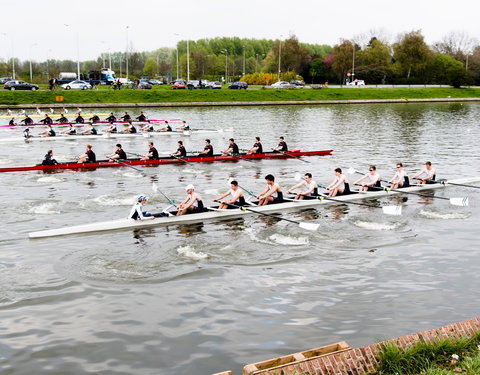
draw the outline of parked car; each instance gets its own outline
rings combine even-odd
[[[295,86],[286,81],[279,81],[271,85],[272,88],[290,88],[295,87]]]
[[[152,85],[146,80],[142,79],[133,84],[132,88],[135,89],[152,89]]]
[[[208,84],[208,88],[215,89],[221,89],[222,87],[222,83],[218,81],[214,81],[216,82],[209,82]]]
[[[237,81],[239,82],[235,82],[228,86],[230,87],[227,88],[232,89],[246,89],[248,88],[248,84],[247,82]]]
[[[363,80],[356,80],[358,79],[355,80],[351,82],[347,82],[346,86],[365,86],[365,81]]]
[[[148,83],[152,85],[163,85],[163,82],[156,79],[151,79],[147,81],[149,82]]]
[[[13,78],[11,77],[4,77],[0,78],[0,84],[4,84],[9,81],[13,80]]]
[[[75,89],[87,90],[92,88],[92,85],[89,83],[85,81],[80,80],[76,80],[65,84],[62,84],[61,87],[62,88],[66,90]]]
[[[34,91],[38,90],[38,86],[37,85],[28,83],[23,81],[16,80],[12,80],[7,82],[4,84],[4,89],[13,90],[11,91],[18,90],[30,90]]]
[[[186,87],[189,89],[196,89],[200,88],[200,81],[198,80],[191,80],[187,82]]]
[[[172,89],[186,89],[186,82],[183,80],[175,80],[172,85]]]
[[[290,81],[290,84],[295,86],[298,87],[304,87],[305,85],[306,84],[302,81],[298,80],[294,80]]]

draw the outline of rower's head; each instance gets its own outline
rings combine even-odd
[[[237,190],[238,188],[238,182],[236,180],[232,180],[231,182],[230,180],[230,183],[232,190]]]
[[[340,174],[338,175],[342,174],[342,169],[340,168],[335,168],[334,172],[336,173],[334,174]]]
[[[256,141],[260,142],[260,137],[256,136],[258,137],[255,137]]]
[[[282,136],[279,137],[280,141],[284,141],[284,137]]]
[[[154,147],[154,143],[153,142],[149,142],[149,146],[150,148]]]
[[[144,204],[147,202],[148,198],[147,196],[143,195],[142,195],[138,197],[137,200],[139,203]]]
[[[205,139],[205,142],[208,146],[211,142],[210,139]]]
[[[181,141],[178,141],[178,145],[181,146],[183,146],[183,141],[179,140]]]
[[[47,151],[47,155],[52,156],[53,154],[53,150],[51,149]]]
[[[125,111],[124,114],[127,115],[129,114]]]
[[[117,149],[121,149],[122,147],[122,145],[120,144],[116,144]]]
[[[427,169],[430,169],[432,167],[432,163],[430,161],[426,161],[428,162],[425,162],[425,165]]]
[[[400,163],[396,163],[396,168],[398,169],[403,167],[403,164],[399,162]]]
[[[92,145],[91,144],[87,144],[86,147],[87,150],[91,150],[92,149]]]
[[[167,125],[168,125],[168,121],[166,119],[164,123]]]
[[[232,145],[234,143],[234,139],[232,138],[230,138],[229,141]]]
[[[188,185],[187,185],[185,189],[188,194],[190,194],[195,190],[194,185],[190,184]]]
[[[376,166],[375,165],[371,165],[369,168],[369,172],[372,174],[374,174],[376,170]]]
[[[304,177],[306,178],[304,179],[308,181],[312,179],[312,174],[310,173],[305,173]]]
[[[181,122],[184,124],[186,124],[186,121],[184,120]]]
[[[275,179],[273,175],[271,174],[269,174],[265,176],[265,181],[266,179],[267,183],[274,183]]]

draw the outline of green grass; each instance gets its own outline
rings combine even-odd
[[[429,98],[480,98],[480,89],[467,88],[461,89],[445,88],[329,88],[327,89],[295,89],[291,90],[285,89],[230,90],[226,89],[216,90],[173,90],[169,89],[149,90],[95,90],[83,91],[63,90],[51,92],[42,90],[34,92],[28,91],[0,91],[0,104],[10,105],[19,104],[49,104],[56,103],[55,96],[63,96],[63,103],[129,103],[152,102],[225,102],[234,101],[238,102],[247,101],[296,101],[329,100],[376,99]]]
[[[373,375],[417,375],[421,374],[426,375],[449,375],[458,374],[459,369],[462,369],[462,373],[470,375],[476,375],[480,374],[480,333],[472,338],[455,340],[448,338],[433,344],[421,342],[416,345],[403,350],[399,348],[394,344],[390,343],[384,348],[379,356],[380,364],[377,371]],[[452,355],[458,355],[458,361],[453,359]]]

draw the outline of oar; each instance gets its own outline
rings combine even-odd
[[[290,153],[272,148],[273,151],[281,153],[289,156],[293,158],[295,158],[305,163],[312,163],[309,161],[305,160],[298,156],[290,154]]]
[[[440,199],[449,201],[451,205],[462,206],[469,206],[469,197],[451,198],[441,197],[429,194],[425,194],[413,192],[409,192],[402,190],[398,189],[394,189],[386,187],[381,187],[371,186],[371,188],[378,190],[391,191],[423,197]],[[362,173],[357,171],[352,168],[349,168],[348,173],[350,174],[355,173],[364,175]],[[382,179],[380,180],[384,182],[389,182]]]
[[[238,208],[243,211],[247,211],[261,215],[274,218],[280,220],[284,220],[298,225],[302,228],[311,231],[316,231],[320,225],[318,224],[309,223],[301,222],[285,218],[279,217],[275,215],[265,213],[243,206],[233,205],[235,204],[224,203],[232,207]]]
[[[255,198],[257,198],[257,196],[251,191],[250,191],[244,187],[239,184],[238,183],[238,187],[239,187],[246,192],[246,193]],[[229,178],[228,180],[228,184],[229,183],[234,180],[233,178]],[[256,205],[257,204],[250,202],[246,202],[252,205]]]
[[[147,176],[146,175],[146,173],[139,169],[133,166],[119,160],[115,160],[109,159],[110,161],[118,163],[133,169],[142,174],[143,177]],[[108,159],[108,156],[107,157]]]
[[[126,154],[134,155],[135,156],[141,157],[144,156],[136,153],[134,153],[130,152],[126,152]]]
[[[170,204],[174,206],[175,205],[175,201],[172,199],[171,199],[164,193],[159,189],[157,184],[156,183],[152,183],[152,189],[155,193],[159,193],[158,192],[166,198]]]
[[[454,183],[450,182],[447,180],[431,180],[432,182],[441,184],[445,185],[449,184],[451,185],[464,187],[480,189],[480,186],[469,185],[467,184]]]
[[[191,163],[180,157],[170,154],[173,157],[178,160],[182,161],[187,164],[193,167],[195,166]]]

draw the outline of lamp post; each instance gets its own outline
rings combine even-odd
[[[280,35],[279,46],[279,54],[278,71],[278,81],[280,81],[281,69],[281,46],[282,46],[281,42],[281,38],[283,38],[283,35]]]
[[[179,42],[177,40],[176,47],[176,75],[177,81],[179,78],[179,55],[178,44]],[[181,36],[177,33],[175,33],[174,36]]]
[[[77,30],[76,35],[76,40],[77,58],[77,79],[80,79],[80,70],[79,53],[79,34]],[[68,29],[70,26],[69,24],[64,24]]]
[[[190,72],[189,55],[189,41],[187,38],[187,81],[191,80],[190,79]]]
[[[52,50],[50,49],[48,49],[47,52],[47,61],[46,59],[47,65],[47,71],[49,78],[50,76],[49,60],[49,56],[51,56],[51,54]]]
[[[32,47],[39,45],[36,43],[34,43],[30,45],[29,54],[30,55],[29,62],[30,77],[30,81],[31,83],[33,79],[32,68],[32,56],[31,58],[32,52]]]
[[[228,50],[226,49],[221,51],[223,52],[222,53],[226,54],[225,55],[226,60],[225,61],[225,83],[229,82],[228,81]]]
[[[245,54],[245,46],[243,46],[243,76],[245,76],[246,70],[246,66],[245,68],[246,63]]]
[[[126,27],[126,79],[128,82],[128,69],[129,71],[128,62],[128,52],[129,36],[128,32],[129,28],[128,24]]]

